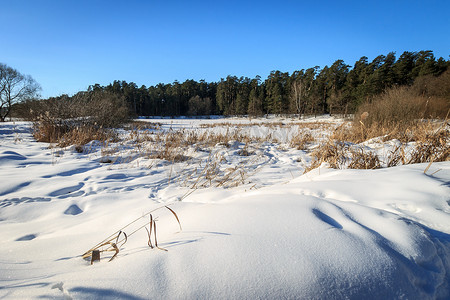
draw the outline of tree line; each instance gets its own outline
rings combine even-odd
[[[259,75],[254,78],[231,76],[222,79],[218,82],[187,80],[181,83],[177,81],[166,84],[162,83],[147,87],[143,85],[138,87],[135,83],[117,80],[106,86],[95,84],[71,97],[64,95],[47,99],[52,100],[76,98],[90,93],[112,95],[124,99],[131,114],[135,116],[228,115],[247,115],[258,116],[266,114],[343,114],[354,113],[359,106],[391,87],[412,85],[416,78],[427,75],[438,76],[447,70],[450,65],[450,60],[446,60],[441,57],[436,59],[431,50],[415,52],[404,51],[397,59],[394,52],[378,56],[371,61],[363,55],[352,67],[339,58],[332,65],[321,68],[317,66],[292,72],[272,71],[264,81]]]

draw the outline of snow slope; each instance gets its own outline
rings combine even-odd
[[[298,156],[304,161],[308,159],[303,151],[281,149],[268,143],[248,168],[255,170],[244,185],[233,188],[211,187],[197,190],[179,201],[191,189],[181,183],[191,165],[173,165],[149,160],[133,157],[125,163],[101,164],[98,153],[80,154],[70,149],[50,150],[47,144],[35,142],[30,133],[30,124],[22,122],[0,124],[0,297],[7,299],[43,298],[58,299],[261,299],[450,299],[450,162],[436,163],[424,174],[426,163],[378,170],[332,170],[323,166],[304,175]],[[165,209],[159,209],[152,214],[157,217],[159,245],[167,250],[150,249],[147,245],[147,232],[141,230],[132,235],[112,263],[105,257],[92,265],[80,257],[83,253],[120,228],[150,211],[168,204],[179,216],[183,229],[181,233],[171,213]],[[232,147],[220,149],[230,164],[239,159]],[[185,120],[185,127],[198,126],[200,121]],[[174,126],[171,120],[159,120],[169,126]],[[146,215],[140,222],[149,221]]]

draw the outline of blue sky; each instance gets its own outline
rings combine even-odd
[[[450,58],[450,0],[439,0],[319,1],[290,1],[286,0],[258,1],[144,1],[130,0],[124,1],[0,0],[0,26],[2,33],[0,39],[0,61],[32,77],[42,85],[42,97],[56,96],[65,93],[71,95],[96,83],[106,85],[115,80],[123,80],[146,86],[189,79],[215,81],[230,75],[254,77],[259,74],[264,80],[272,69],[287,72],[317,66],[330,65],[339,58],[351,65],[362,56],[366,56],[371,60],[377,56],[394,51],[398,56],[405,51],[433,50],[436,57]]]

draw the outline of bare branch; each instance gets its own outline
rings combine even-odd
[[[24,75],[20,73],[16,70],[10,67],[5,64],[0,63],[0,121],[5,121],[6,117],[10,114],[11,109],[14,104],[30,99],[34,98],[38,96],[38,91],[41,89],[39,85],[32,77],[28,75]]]

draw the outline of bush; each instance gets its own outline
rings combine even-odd
[[[372,102],[368,102],[360,106],[354,120],[357,124],[361,122],[367,127],[375,125],[387,128],[391,128],[399,124],[407,126],[424,117],[423,113],[427,100],[425,97],[414,95],[414,94],[409,87],[396,87],[388,90],[375,98]]]
[[[446,71],[440,77],[428,76],[419,77],[412,86],[394,87],[375,97],[370,101],[360,106],[356,112],[350,135],[354,136],[353,141],[358,142],[375,137],[388,135],[392,138],[396,138],[407,141],[416,129],[420,129],[424,119],[444,119],[448,117],[450,110],[450,71]]]
[[[128,110],[124,99],[110,93],[100,92],[79,93],[73,97],[63,96],[41,101],[34,101],[27,104],[28,111],[26,118],[34,122],[34,135],[37,140],[44,142],[57,143],[63,146],[74,144],[84,144],[95,139],[104,140],[111,135],[106,132],[111,128],[118,126],[129,120]]]
[[[448,70],[442,74],[438,78],[431,75],[424,76],[417,78],[412,87],[412,89],[417,95],[421,95],[429,97],[440,98],[447,101],[447,105],[450,100],[450,70]]]

